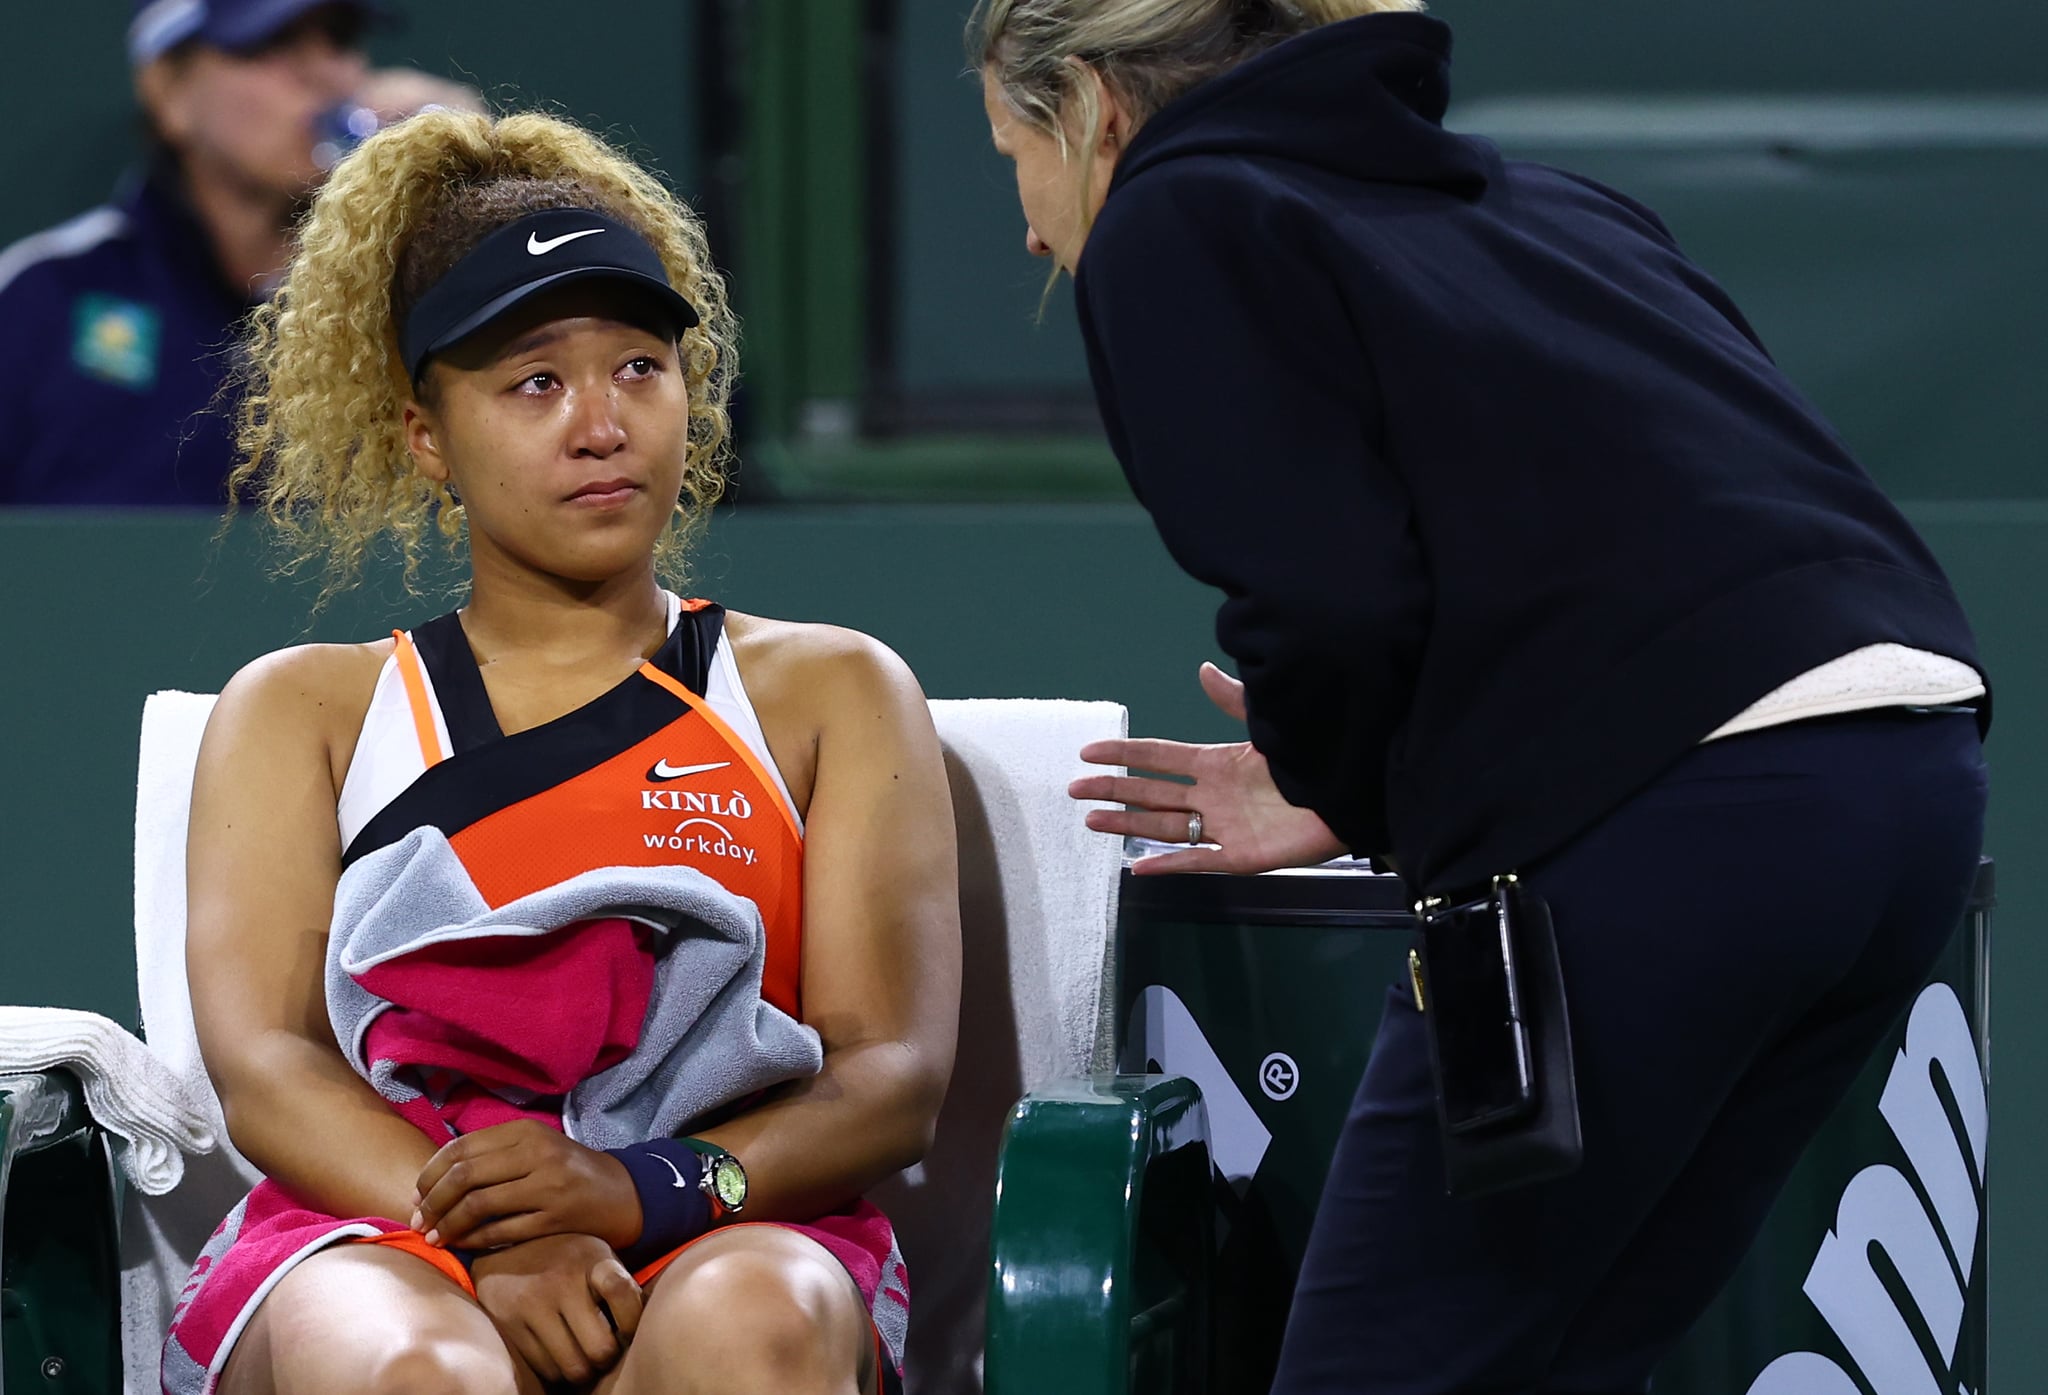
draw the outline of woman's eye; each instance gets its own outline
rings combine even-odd
[[[554,374],[539,371],[524,378],[516,385],[516,390],[523,393],[534,394],[544,393],[555,384]]]
[[[628,362],[622,372],[631,377],[636,378],[650,376],[659,370],[660,365],[654,357],[642,355]]]

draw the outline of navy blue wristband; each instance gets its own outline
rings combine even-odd
[[[681,1139],[663,1138],[606,1151],[625,1165],[636,1189],[643,1217],[640,1238],[618,1254],[628,1269],[636,1271],[711,1228],[711,1203],[701,1186],[703,1163],[699,1154]]]

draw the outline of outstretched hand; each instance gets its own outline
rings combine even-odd
[[[1190,843],[1193,813],[1200,813],[1201,846],[1142,859],[1133,866],[1134,873],[1210,872],[1255,873],[1285,867],[1315,865],[1347,852],[1316,813],[1288,804],[1273,782],[1265,759],[1248,741],[1205,745],[1154,739],[1127,739],[1089,743],[1079,754],[1084,761],[1190,778],[1193,783],[1132,776],[1095,775],[1073,781],[1068,788],[1071,798],[1126,804],[1129,809],[1089,811],[1085,823],[1093,830],[1172,843]],[[1246,716],[1243,684],[1208,662],[1199,671],[1204,694],[1223,712],[1242,723]]]

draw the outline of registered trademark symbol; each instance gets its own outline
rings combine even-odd
[[[1264,1093],[1274,1101],[1284,1101],[1295,1093],[1300,1082],[1300,1072],[1296,1061],[1284,1052],[1273,1052],[1262,1061],[1259,1072],[1259,1082]]]

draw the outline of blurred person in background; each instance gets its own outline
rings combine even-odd
[[[480,98],[466,87],[413,70],[371,70],[362,47],[368,29],[385,12],[364,0],[156,0],[136,6],[127,45],[149,149],[109,203],[0,250],[0,505],[222,506],[232,458],[232,409],[214,402],[230,367],[229,347],[237,321],[268,295],[289,259],[293,225],[311,192],[343,149],[376,127],[431,105],[480,110]]]

